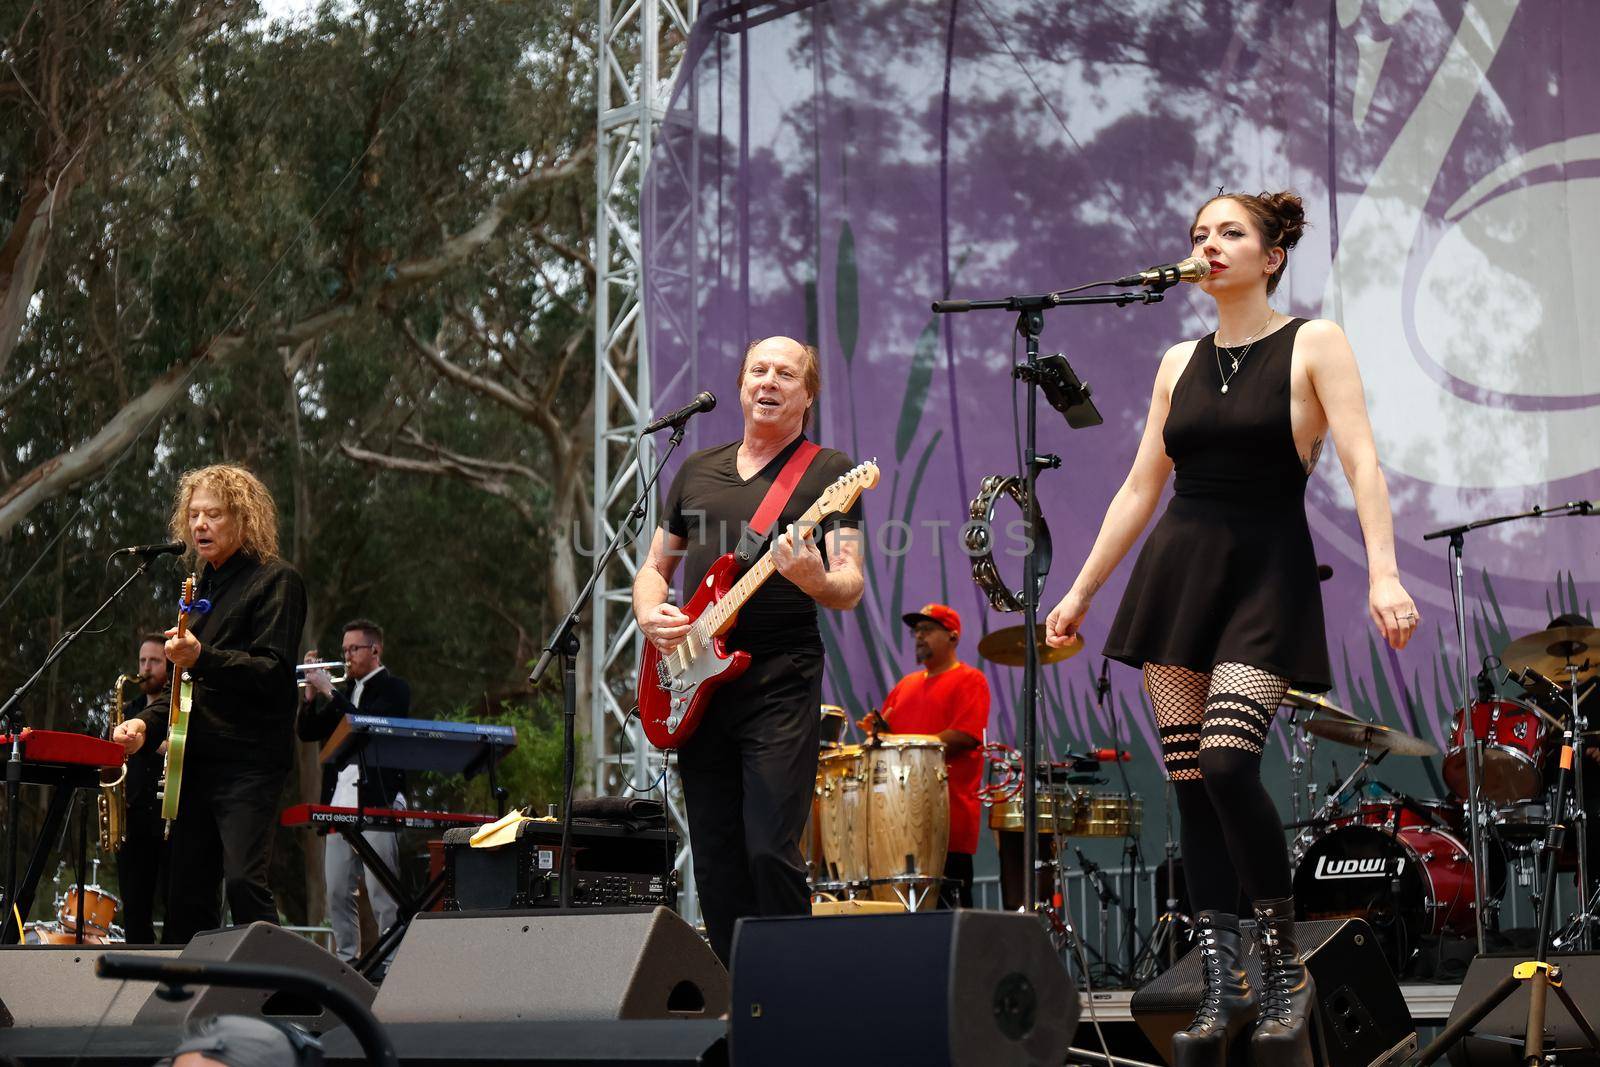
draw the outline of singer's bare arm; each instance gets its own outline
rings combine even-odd
[[[668,652],[680,644],[690,629],[691,620],[675,606],[667,602],[674,574],[687,546],[687,540],[659,527],[654,535],[646,561],[638,570],[632,589],[633,610],[641,631],[661,652]]]
[[[1195,350],[1197,341],[1184,341],[1170,348],[1164,355],[1154,384],[1147,420],[1136,457],[1127,477],[1110,503],[1094,545],[1071,588],[1047,618],[1046,642],[1057,647],[1071,643],[1094,597],[1146,527],[1174,466],[1164,446],[1163,434],[1173,388]]]
[[[1328,431],[1353,494],[1366,548],[1369,576],[1369,614],[1388,643],[1397,650],[1404,647],[1420,622],[1415,604],[1400,582],[1395,551],[1392,515],[1386,481],[1378,459],[1357,360],[1341,327],[1328,320],[1311,320],[1301,327],[1295,347],[1326,418]]]

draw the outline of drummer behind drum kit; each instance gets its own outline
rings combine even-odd
[[[1404,971],[1425,936],[1473,936],[1480,869],[1487,913],[1494,914],[1506,894],[1508,867],[1516,865],[1520,885],[1531,886],[1546,845],[1554,802],[1544,770],[1561,738],[1562,721],[1530,701],[1498,697],[1486,666],[1476,703],[1455,712],[1442,775],[1453,796],[1443,800],[1418,800],[1368,780],[1368,770],[1387,756],[1430,757],[1440,754],[1430,742],[1388,727],[1363,721],[1320,698],[1292,692],[1286,699],[1292,728],[1299,731],[1291,763],[1293,823],[1294,890],[1300,920],[1361,916],[1372,926],[1398,974]],[[1552,707],[1577,704],[1576,687],[1595,673],[1595,663],[1584,654],[1600,644],[1600,629],[1564,627],[1526,635],[1508,644],[1498,657],[1509,678]],[[1361,764],[1317,807],[1315,782],[1302,786],[1306,761],[1319,738],[1362,750]],[[1467,713],[1479,745],[1480,824],[1485,827],[1481,857],[1473,858],[1466,814],[1468,752],[1462,742]],[[1594,900],[1573,921],[1578,934],[1596,919]],[[1564,815],[1568,825],[1579,816],[1581,800],[1571,798]],[[1302,797],[1310,804],[1311,817],[1300,819]],[[1550,675],[1565,676],[1565,687],[1551,682]]]

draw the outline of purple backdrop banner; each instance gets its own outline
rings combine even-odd
[[[855,613],[827,615],[828,697],[859,714],[914,665],[899,613],[939,599],[963,612],[967,660],[980,634],[1021,620],[988,610],[958,537],[983,475],[1015,472],[1012,315],[931,316],[930,299],[1045,291],[1182,258],[1192,211],[1217,189],[1296,189],[1312,222],[1273,303],[1286,313],[1341,321],[1356,348],[1393,501],[1400,567],[1425,619],[1415,642],[1400,655],[1383,646],[1366,615],[1366,563],[1351,494],[1337,459],[1323,459],[1306,501],[1319,558],[1335,570],[1323,590],[1339,704],[1445,746],[1460,679],[1444,545],[1420,537],[1437,526],[1600,494],[1600,316],[1584,264],[1600,242],[1600,62],[1577,42],[1600,41],[1600,4],[1380,0],[1063,4],[1003,0],[859,1],[704,6],[653,160],[644,208],[650,355],[659,411],[706,387],[729,398],[746,341],[784,332],[819,345],[825,376],[815,437],[884,469],[882,486],[867,496],[869,589]],[[1047,316],[1043,352],[1063,351],[1093,388],[1105,425],[1075,432],[1044,407],[1040,446],[1065,460],[1039,483],[1055,551],[1046,607],[1070,584],[1135,453],[1160,352],[1215,326],[1210,300],[1184,286],[1155,307],[1060,309]],[[1590,603],[1600,571],[1600,518],[1517,522],[1472,535],[1466,548],[1474,657]],[[1046,738],[1053,749],[1123,741],[1137,752],[1136,786],[1159,790],[1155,734],[1136,672],[1113,664],[1113,704],[1102,716],[1092,698],[1100,644],[1132,560],[1100,594],[1084,626],[1091,653],[1046,671]],[[1020,671],[988,667],[997,697],[990,737],[1013,738]],[[694,448],[738,436],[736,404],[694,422]],[[1438,788],[1438,762],[1413,760],[1383,777],[1430,796]],[[1000,554],[1002,572],[1020,585],[1020,560]]]

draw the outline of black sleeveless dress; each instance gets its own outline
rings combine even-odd
[[[1288,678],[1295,688],[1323,693],[1332,687],[1316,561],[1304,510],[1306,476],[1293,441],[1290,410],[1290,368],[1295,335],[1305,320],[1295,319],[1252,346],[1223,394],[1213,334],[1200,340],[1173,390],[1163,441],[1175,467],[1175,494],[1141,550],[1106,640],[1104,655],[1137,668],[1149,662],[1209,672],[1217,662],[1238,662]]]

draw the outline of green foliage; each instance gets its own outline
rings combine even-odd
[[[535,816],[544,815],[549,805],[559,805],[562,794],[563,746],[562,704],[560,698],[541,697],[528,704],[505,704],[492,719],[495,724],[512,726],[517,732],[517,746],[496,768],[497,785],[506,790],[508,808],[520,808]],[[411,806],[436,810],[493,813],[495,808],[486,773],[471,778],[427,772],[413,776]],[[463,706],[436,717],[459,722],[488,722],[480,707]],[[586,755],[580,746],[576,757],[581,767]]]

